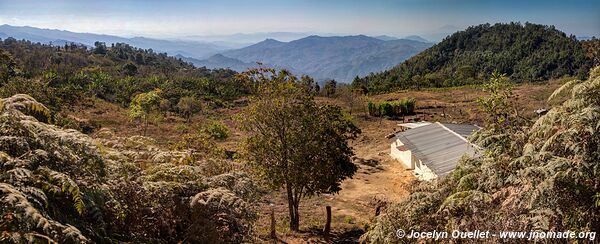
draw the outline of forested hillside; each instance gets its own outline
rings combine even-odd
[[[510,78],[516,81],[537,81],[568,76],[576,76],[585,77],[587,71],[593,66],[593,58],[587,56],[583,45],[573,36],[569,36],[554,27],[528,23],[524,24],[516,23],[508,24],[484,24],[467,28],[448,37],[441,42],[387,71],[369,75],[363,78],[353,80],[353,85],[363,89],[368,88],[368,92],[375,93],[386,92],[399,89],[430,87],[445,87],[479,83],[495,70],[508,74]]]
[[[21,93],[28,94],[53,109],[76,102],[81,102],[80,98],[93,96],[125,106],[129,104],[134,95],[158,89],[162,90],[162,97],[169,101],[169,110],[176,110],[175,106],[182,97],[192,96],[198,99],[204,99],[217,105],[246,93],[244,86],[236,83],[233,79],[236,72],[225,69],[212,70],[204,68],[199,68],[163,53],[157,53],[150,49],[141,49],[119,43],[107,47],[104,43],[96,43],[96,47],[91,49],[73,44],[62,46],[52,46],[7,38],[0,41],[0,97],[7,97]]]
[[[0,243],[258,243],[276,241],[288,243],[355,242],[388,243],[399,242],[394,230],[550,230],[595,231],[600,228],[599,128],[600,114],[600,66],[589,72],[588,66],[598,65],[599,40],[578,41],[551,27],[531,24],[488,24],[468,28],[388,71],[355,79],[352,87],[329,79],[322,88],[311,76],[294,76],[292,71],[267,68],[268,64],[241,73],[228,69],[198,68],[177,57],[120,43],[112,45],[96,42],[93,48],[75,44],[54,46],[9,38],[0,41]],[[313,36],[300,41],[282,42],[269,40],[237,53],[244,61],[221,55],[213,56],[213,63],[226,63],[232,68],[251,64],[256,56],[302,63],[327,74],[347,76],[349,69],[382,66],[387,57],[401,58],[433,44],[401,39],[385,41],[365,36],[333,37],[323,44],[323,37]],[[413,174],[389,155],[389,135],[393,136],[399,122],[412,120],[486,124],[470,139],[482,148],[476,156],[463,158],[451,174],[432,182],[417,183]],[[286,49],[300,50],[311,62],[303,62]],[[537,81],[559,77],[563,78],[541,83],[511,84],[515,81]],[[531,111],[543,106],[551,110],[541,117]],[[418,89],[481,83],[453,89]],[[570,82],[564,76],[578,76],[587,78]],[[352,65],[337,69],[329,68],[350,61]],[[372,95],[404,88],[411,90]],[[556,87],[560,88],[545,100]]]
[[[102,34],[82,33],[60,30],[39,28],[27,26],[22,26],[0,25],[0,38],[4,39],[12,37],[19,40],[23,39],[44,44],[52,44],[61,46],[65,44],[74,43],[91,47],[98,41],[107,43],[109,45],[119,43],[125,43],[140,48],[148,49],[150,48],[162,52],[166,52],[173,56],[178,55],[183,55],[189,57],[204,58],[222,51],[233,48],[238,48],[245,45],[226,42],[210,42],[199,40],[194,41],[184,40],[165,40],[142,37],[137,37],[129,38],[111,35]]]

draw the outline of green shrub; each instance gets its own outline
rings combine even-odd
[[[384,102],[380,104],[379,109],[381,111],[381,115],[384,116],[392,116],[396,113],[394,113],[394,107],[391,105],[393,104],[388,102]]]
[[[379,103],[369,102],[368,107],[369,115],[377,117],[383,116],[387,116],[389,117],[406,115],[413,114],[415,110],[416,106],[416,99],[412,98],[408,98],[400,100],[391,102],[385,101]]]
[[[208,135],[214,139],[223,140],[228,138],[230,133],[228,127],[224,124],[218,121],[211,121],[205,128],[204,130]]]

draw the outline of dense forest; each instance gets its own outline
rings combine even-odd
[[[53,46],[10,38],[0,41],[0,97],[6,97],[21,93],[28,94],[52,109],[55,110],[62,106],[81,101],[81,97],[94,96],[111,102],[128,105],[134,95],[158,89],[162,90],[162,97],[170,102],[169,109],[176,110],[175,106],[182,97],[193,97],[204,100],[216,106],[220,106],[248,92],[246,88],[234,81],[235,71],[224,69],[211,70],[204,68],[199,68],[163,53],[156,53],[150,49],[139,49],[126,44],[118,43],[107,47],[104,43],[97,42],[93,48],[72,44],[61,46]]]
[[[578,76],[583,78],[596,60],[588,55],[584,47],[589,47],[593,45],[584,45],[573,36],[568,36],[554,27],[528,23],[524,24],[516,23],[508,24],[484,24],[470,27],[463,31],[456,32],[439,43],[391,69],[383,72],[372,74],[362,78],[356,78],[353,82],[353,86],[372,93],[379,93],[408,88],[445,87],[480,83],[484,80],[495,70],[508,74],[514,81],[529,81],[533,82],[566,76]]]

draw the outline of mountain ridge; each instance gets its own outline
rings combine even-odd
[[[34,42],[38,42],[46,44],[54,44],[62,45],[70,42],[84,45],[92,47],[96,41],[104,42],[108,45],[116,43],[126,43],[135,47],[154,50],[167,53],[174,56],[180,54],[187,56],[191,56],[195,58],[204,58],[230,48],[208,42],[172,40],[166,40],[143,37],[135,37],[129,38],[105,34],[85,33],[73,32],[64,30],[40,28],[28,26],[13,26],[5,24],[0,26],[0,32],[5,34],[4,38],[11,37],[18,39],[25,39]],[[57,44],[56,41],[62,41]]]
[[[386,41],[364,35],[334,36],[325,36],[311,35],[300,39],[287,42],[283,42],[270,38],[244,48],[229,50],[221,53],[224,57],[231,58],[221,65],[214,61],[217,59],[191,60],[196,65],[204,65],[211,68],[230,67],[232,58],[239,60],[235,64],[252,64],[259,62],[269,67],[280,67],[289,69],[301,74],[309,75],[318,80],[334,79],[343,82],[349,82],[356,77],[390,68],[433,44],[404,39]],[[241,71],[253,66],[247,67],[231,67],[233,70]]]

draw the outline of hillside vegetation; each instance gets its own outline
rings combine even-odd
[[[127,106],[135,95],[157,89],[162,90],[163,98],[169,101],[166,110],[177,112],[176,104],[183,97],[190,96],[219,107],[225,102],[235,99],[248,91],[232,79],[236,72],[225,69],[214,70],[199,68],[163,53],[157,53],[150,49],[141,49],[120,43],[109,46],[97,42],[95,48],[90,49],[86,47],[73,44],[62,46],[53,46],[27,41],[19,41],[12,38],[0,40],[0,97],[7,97],[21,93],[30,95],[55,111],[62,106],[82,102],[81,97],[97,97],[107,101]]]
[[[65,130],[38,120],[48,120],[50,111],[43,105],[26,95],[16,95],[0,101],[0,227],[3,231],[0,237],[2,243],[23,243],[27,242],[66,243],[162,242],[171,243],[180,241],[193,242],[240,242],[247,239],[254,214],[250,202],[258,195],[257,187],[248,176],[235,167],[231,161],[208,158],[190,150],[170,151],[158,148],[151,138],[138,136],[127,138],[119,137],[106,130],[101,132],[97,140],[73,130]]]
[[[242,45],[228,42],[216,42],[181,40],[166,40],[142,37],[127,38],[118,36],[102,34],[82,33],[73,32],[62,30],[37,28],[28,26],[14,26],[6,25],[0,25],[0,38],[4,39],[11,37],[19,40],[24,39],[45,44],[51,44],[60,46],[72,43],[93,47],[95,42],[100,41],[108,44],[125,43],[139,48],[152,49],[162,52],[166,52],[173,56],[178,55],[183,55],[189,57],[204,58],[222,51]]]
[[[594,58],[587,56],[581,42],[573,36],[569,36],[553,27],[528,23],[523,25],[518,22],[508,24],[484,24],[470,27],[463,31],[456,32],[439,43],[387,71],[373,74],[353,81],[353,85],[358,88],[367,89],[371,93],[387,92],[400,89],[430,87],[445,87],[479,83],[484,80],[495,70],[508,74],[510,78],[516,81],[537,81],[576,75],[583,78],[592,66]]]
[[[567,83],[550,96],[551,101],[564,94],[569,94],[568,99],[530,125],[519,123],[517,117],[499,116],[510,120],[499,121],[498,126],[490,126],[476,133],[471,140],[486,149],[479,156],[471,158],[465,157],[451,174],[435,183],[425,182],[416,187],[407,199],[391,206],[379,217],[362,239],[371,243],[391,243],[404,241],[394,236],[397,229],[422,231],[487,230],[494,232],[511,230],[526,231],[597,231],[600,227],[599,180],[600,172],[600,137],[598,132],[600,117],[600,67],[596,67],[585,82],[577,80]]]

